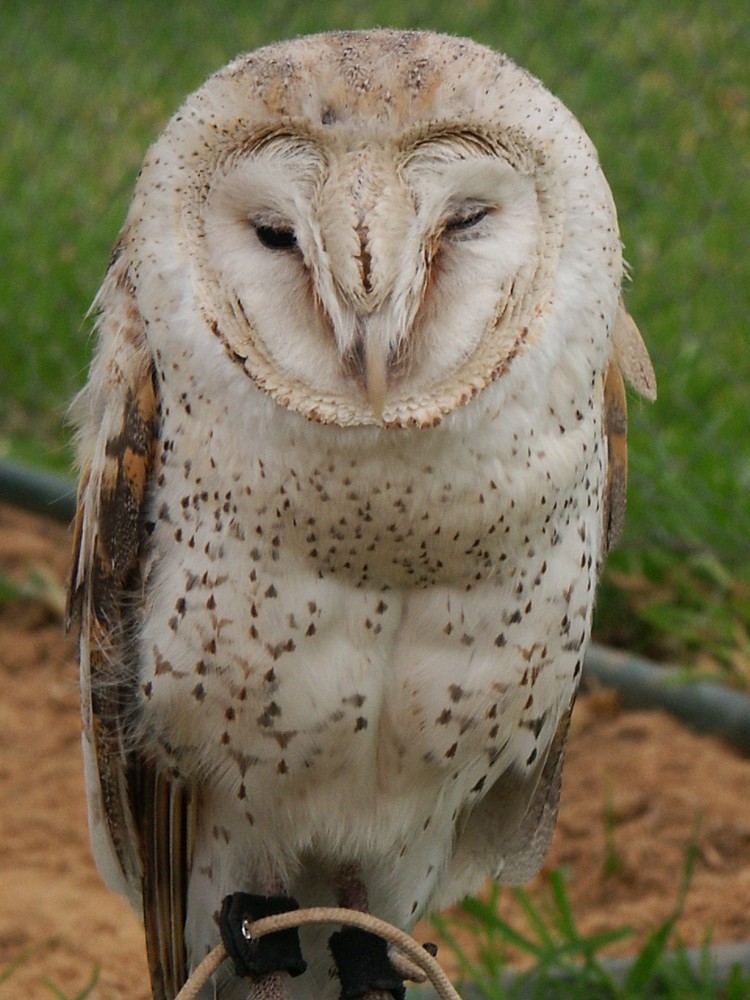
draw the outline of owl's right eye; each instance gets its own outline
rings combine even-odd
[[[294,230],[290,228],[277,227],[255,224],[254,228],[257,236],[262,245],[268,249],[289,251],[288,250],[297,250],[297,239]]]

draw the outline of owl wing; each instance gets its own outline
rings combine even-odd
[[[613,358],[605,374],[604,393],[604,424],[608,455],[607,475],[603,509],[605,554],[619,539],[624,525],[627,479],[627,405],[625,381],[648,400],[656,399],[656,379],[647,350],[635,323],[620,300],[613,330]],[[517,831],[504,847],[502,876],[505,881],[524,882],[536,874],[546,854],[555,824],[558,810],[563,760],[573,706],[571,702],[563,712],[542,767],[539,780],[528,803]]]
[[[156,380],[122,242],[116,249],[97,301],[99,344],[88,384],[74,404],[82,465],[75,528],[74,555],[69,591],[69,622],[74,616],[79,622],[84,762],[92,843],[97,863],[109,886],[127,895],[134,907],[143,911],[154,998],[174,997],[186,978],[184,927],[191,805],[182,787],[164,775],[140,752],[132,728],[136,702],[137,665],[133,648],[133,628],[139,597],[145,527],[144,510],[154,463],[159,416]]]
[[[605,375],[604,394],[604,425],[607,444],[608,461],[603,513],[605,550],[602,557],[619,541],[624,524],[627,481],[627,405],[625,382],[650,401],[656,399],[656,378],[647,350],[635,323],[620,300],[612,335],[613,355]]]
[[[647,350],[635,323],[620,300],[613,330],[613,358],[605,374],[604,393],[604,424],[607,443],[608,461],[603,511],[605,552],[618,541],[624,525],[627,479],[627,405],[625,381],[646,398],[653,401],[656,397],[656,379]],[[525,810],[522,821],[513,836],[504,847],[502,876],[505,881],[525,882],[536,874],[546,854],[555,824],[558,810],[563,760],[572,709],[572,702],[563,713],[543,763],[539,780]]]
[[[620,300],[612,334],[613,356],[605,374],[604,391],[604,427],[607,446],[608,459],[603,508],[604,542],[601,560],[620,538],[624,524],[627,481],[627,404],[625,382],[650,401],[656,400],[656,378],[648,352],[635,323]],[[547,851],[557,816],[561,786],[561,773],[572,708],[572,702],[561,718],[544,765],[540,781],[508,852],[504,873],[509,872],[517,882],[528,880],[536,873]]]
[[[501,861],[495,876],[507,884],[526,882],[537,873],[546,855],[558,812],[563,761],[573,704],[571,700],[563,709],[555,733],[545,753],[541,754],[536,771],[521,776],[512,768],[501,776],[478,806],[473,809],[457,843],[444,894],[437,902],[444,905],[465,893],[467,886],[478,886],[488,867]],[[604,544],[602,558],[619,537],[624,523],[627,477],[627,408],[625,381],[648,400],[656,399],[656,380],[649,356],[636,325],[620,301],[612,336],[613,354],[604,379],[604,424],[608,461],[603,510]]]

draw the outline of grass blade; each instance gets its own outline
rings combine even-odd
[[[95,966],[88,983],[77,993],[71,997],[64,993],[53,983],[47,979],[44,980],[44,985],[57,1000],[87,1000],[91,995],[98,981],[101,969],[100,966]]]

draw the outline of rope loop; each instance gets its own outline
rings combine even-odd
[[[248,939],[259,938],[271,933],[312,924],[324,923],[351,926],[376,934],[386,940],[400,954],[392,956],[395,965],[405,978],[415,981],[430,980],[441,1000],[461,1000],[439,963],[425,948],[410,935],[395,926],[368,913],[344,908],[330,907],[313,907],[275,914],[252,922],[245,920],[241,931]],[[174,1000],[196,1000],[201,988],[217,970],[227,956],[225,947],[220,942],[194,970]]]

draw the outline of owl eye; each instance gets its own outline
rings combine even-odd
[[[254,228],[257,236],[262,245],[269,249],[276,250],[295,250],[298,246],[296,235],[293,229],[289,228],[276,227],[263,225],[255,225]]]
[[[472,228],[485,219],[489,212],[489,207],[481,207],[477,208],[472,208],[467,211],[463,211],[448,219],[445,227],[448,232],[458,232],[467,230]]]

